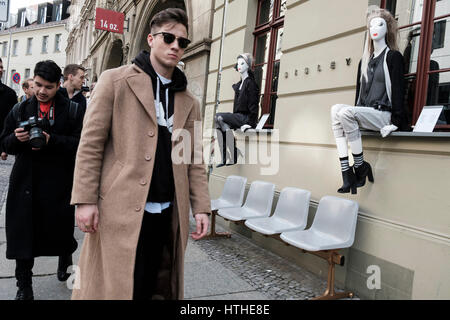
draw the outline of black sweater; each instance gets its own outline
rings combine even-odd
[[[166,126],[158,125],[158,136],[157,147],[155,156],[155,160],[149,192],[147,199],[148,202],[169,202],[174,200],[175,190],[173,173],[171,155],[171,133]],[[166,103],[166,89],[169,88],[168,119],[174,114],[174,98],[175,92],[186,91],[187,82],[186,78],[182,71],[175,67],[172,77],[172,82],[166,85],[160,84],[160,100],[165,107]],[[154,97],[156,97],[157,81],[157,75],[150,62],[150,54],[146,51],[142,51],[132,62],[151,77]]]
[[[391,122],[402,131],[408,131],[408,120],[406,111],[404,107],[404,92],[405,88],[404,83],[404,63],[402,54],[399,51],[391,50],[387,53],[386,62],[388,67],[392,90],[391,99],[392,108],[391,109]],[[360,84],[361,73],[361,60],[358,69],[355,104],[357,104],[359,98],[361,83]]]
[[[234,104],[233,109],[233,113],[239,113],[247,115],[249,119],[249,124],[254,128],[256,127],[258,115],[258,111],[259,89],[254,78],[253,73],[249,71],[249,76],[245,79],[241,90],[239,90],[242,80],[232,86],[235,92]]]

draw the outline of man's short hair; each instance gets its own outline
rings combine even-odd
[[[68,64],[64,69],[63,75],[64,77],[64,81],[68,80],[68,78],[70,74],[74,76],[76,76],[78,72],[78,70],[86,71],[86,69],[80,65],[76,64]]]
[[[52,83],[59,83],[61,75],[61,69],[54,61],[50,60],[46,60],[37,63],[34,70],[34,76],[39,76],[48,81]]]
[[[22,82],[22,88],[25,89],[29,89],[29,82],[34,80],[31,78],[29,78],[25,80]]]
[[[188,33],[189,33],[188,22],[188,18],[186,13],[184,10],[177,8],[169,8],[155,14],[150,23],[150,32],[152,33],[154,32],[154,28],[158,28],[167,23],[179,23],[185,26]]]

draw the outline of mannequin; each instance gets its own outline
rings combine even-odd
[[[247,53],[242,53],[237,58],[237,63],[234,69],[239,72],[241,77],[240,81],[232,86],[235,92],[234,104],[233,109],[233,113],[217,113],[215,117],[215,121],[217,133],[221,135],[218,142],[222,153],[222,162],[216,167],[221,167],[225,165],[232,165],[237,163],[238,148],[236,148],[234,135],[231,129],[237,129],[243,127],[250,127],[255,128],[258,115],[258,103],[259,89],[251,70],[252,63],[252,59],[251,55]],[[230,149],[230,158],[228,155],[227,149]],[[231,161],[227,164],[227,160]]]
[[[369,163],[364,161],[360,129],[366,129],[380,132],[383,138],[398,129],[407,130],[407,119],[403,104],[404,84],[404,65],[403,58],[397,47],[397,35],[398,29],[396,21],[387,10],[370,7],[367,18],[367,35],[363,57],[359,65],[358,71],[355,106],[340,104],[334,105],[331,109],[331,120],[341,166],[343,181],[342,187],[338,189],[338,193],[349,193],[356,194],[357,187],[364,187],[367,177],[370,182],[374,182],[372,169]],[[348,153],[348,143],[353,154],[354,166],[349,166]]]

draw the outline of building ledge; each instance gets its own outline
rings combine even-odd
[[[403,137],[424,138],[450,138],[450,132],[415,132],[399,131],[395,131],[397,132],[393,132],[386,138],[393,137]],[[380,132],[373,131],[369,131],[361,130],[361,135],[364,136],[369,136],[382,138]]]

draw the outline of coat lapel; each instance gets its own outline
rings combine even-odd
[[[173,130],[183,128],[194,103],[193,98],[189,96],[186,92],[177,92],[175,94],[174,111],[174,115]]]
[[[126,80],[129,86],[133,92],[139,100],[150,117],[156,126],[157,125],[157,121],[155,108],[154,103],[154,98],[152,84],[150,77],[144,72],[141,72],[127,78]]]

